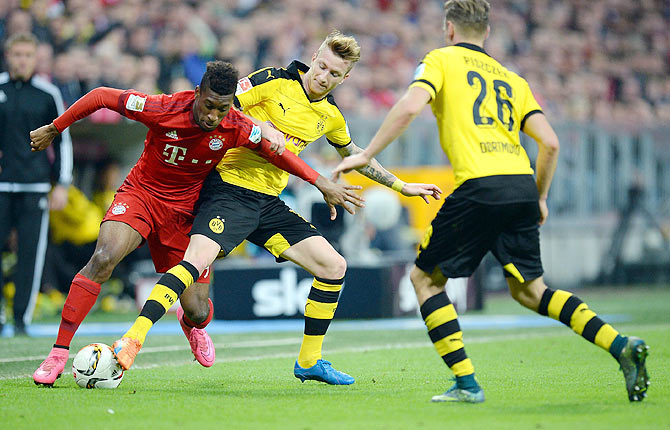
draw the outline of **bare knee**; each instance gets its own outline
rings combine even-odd
[[[115,267],[118,263],[118,258],[111,252],[103,247],[102,248],[96,249],[91,258],[82,271],[85,276],[93,281],[101,283],[109,279]]]
[[[335,251],[330,257],[327,262],[320,264],[318,269],[313,275],[320,278],[329,279],[335,280],[344,278],[347,268],[347,264],[345,258]]]

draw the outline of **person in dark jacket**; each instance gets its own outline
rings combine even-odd
[[[52,152],[31,152],[29,131],[50,122],[64,111],[61,94],[54,85],[35,75],[37,39],[31,33],[17,33],[10,36],[5,43],[4,49],[8,71],[0,74],[0,247],[4,246],[12,228],[16,228],[18,236],[18,256],[17,269],[13,279],[16,287],[13,306],[14,334],[26,334],[26,325],[30,323],[39,289],[47,244],[49,209],[61,210],[67,201],[67,190],[72,180],[73,157],[71,140],[67,131],[60,136]],[[4,283],[0,272],[0,287]]]

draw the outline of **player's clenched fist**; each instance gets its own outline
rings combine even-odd
[[[53,122],[30,132],[30,137],[31,141],[30,144],[32,152],[40,151],[45,149],[51,144],[53,140],[59,133]]]

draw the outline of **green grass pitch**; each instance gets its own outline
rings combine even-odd
[[[333,324],[324,344],[324,357],[357,379],[352,386],[331,386],[311,381],[302,383],[291,375],[302,333],[263,333],[212,336],[217,348],[217,363],[207,370],[194,362],[184,336],[151,336],[119,388],[112,390],[88,390],[77,387],[70,373],[71,360],[53,389],[36,387],[29,376],[49,349],[52,339],[0,339],[0,429],[142,428],[161,429],[446,429],[670,429],[670,312],[670,287],[658,288],[634,288],[576,292],[599,314],[628,314],[631,320],[614,326],[623,333],[642,336],[651,347],[648,366],[652,381],[646,401],[629,404],[622,375],[611,356],[563,327],[486,330],[464,330],[466,348],[488,399],[482,404],[432,404],[429,398],[451,386],[450,374],[430,343],[424,330],[350,331]],[[529,314],[506,296],[492,297],[484,314]],[[75,337],[73,350],[95,341],[111,344],[115,338]]]

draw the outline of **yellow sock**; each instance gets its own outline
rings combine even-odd
[[[583,337],[587,340],[608,351],[609,351],[615,339],[620,338],[618,331],[598,317],[596,313],[589,309],[587,305],[571,293],[563,290],[554,290],[547,288],[543,294],[539,305],[538,312],[542,315],[548,316],[561,322]]]
[[[186,261],[182,261],[177,265],[167,271],[153,288],[151,293],[144,305],[140,314],[133,325],[124,336],[133,338],[143,344],[150,328],[157,322],[178,299],[186,288],[191,285],[198,279],[199,275],[197,269]]]
[[[437,352],[442,358],[445,363],[451,369],[455,376],[459,377],[474,374],[474,368],[470,359],[467,357],[462,339],[462,334],[455,309],[444,291],[431,297],[422,304],[420,310],[428,330],[428,334]]]
[[[150,329],[153,325],[153,322],[149,319],[143,316],[139,316],[129,330],[125,333],[123,337],[129,337],[138,340],[142,345],[144,342],[147,334]]]
[[[321,357],[322,346],[324,337],[337,307],[339,295],[344,279],[330,280],[315,277],[305,308],[305,326],[303,340],[297,361],[299,366],[305,368],[312,367]]]

